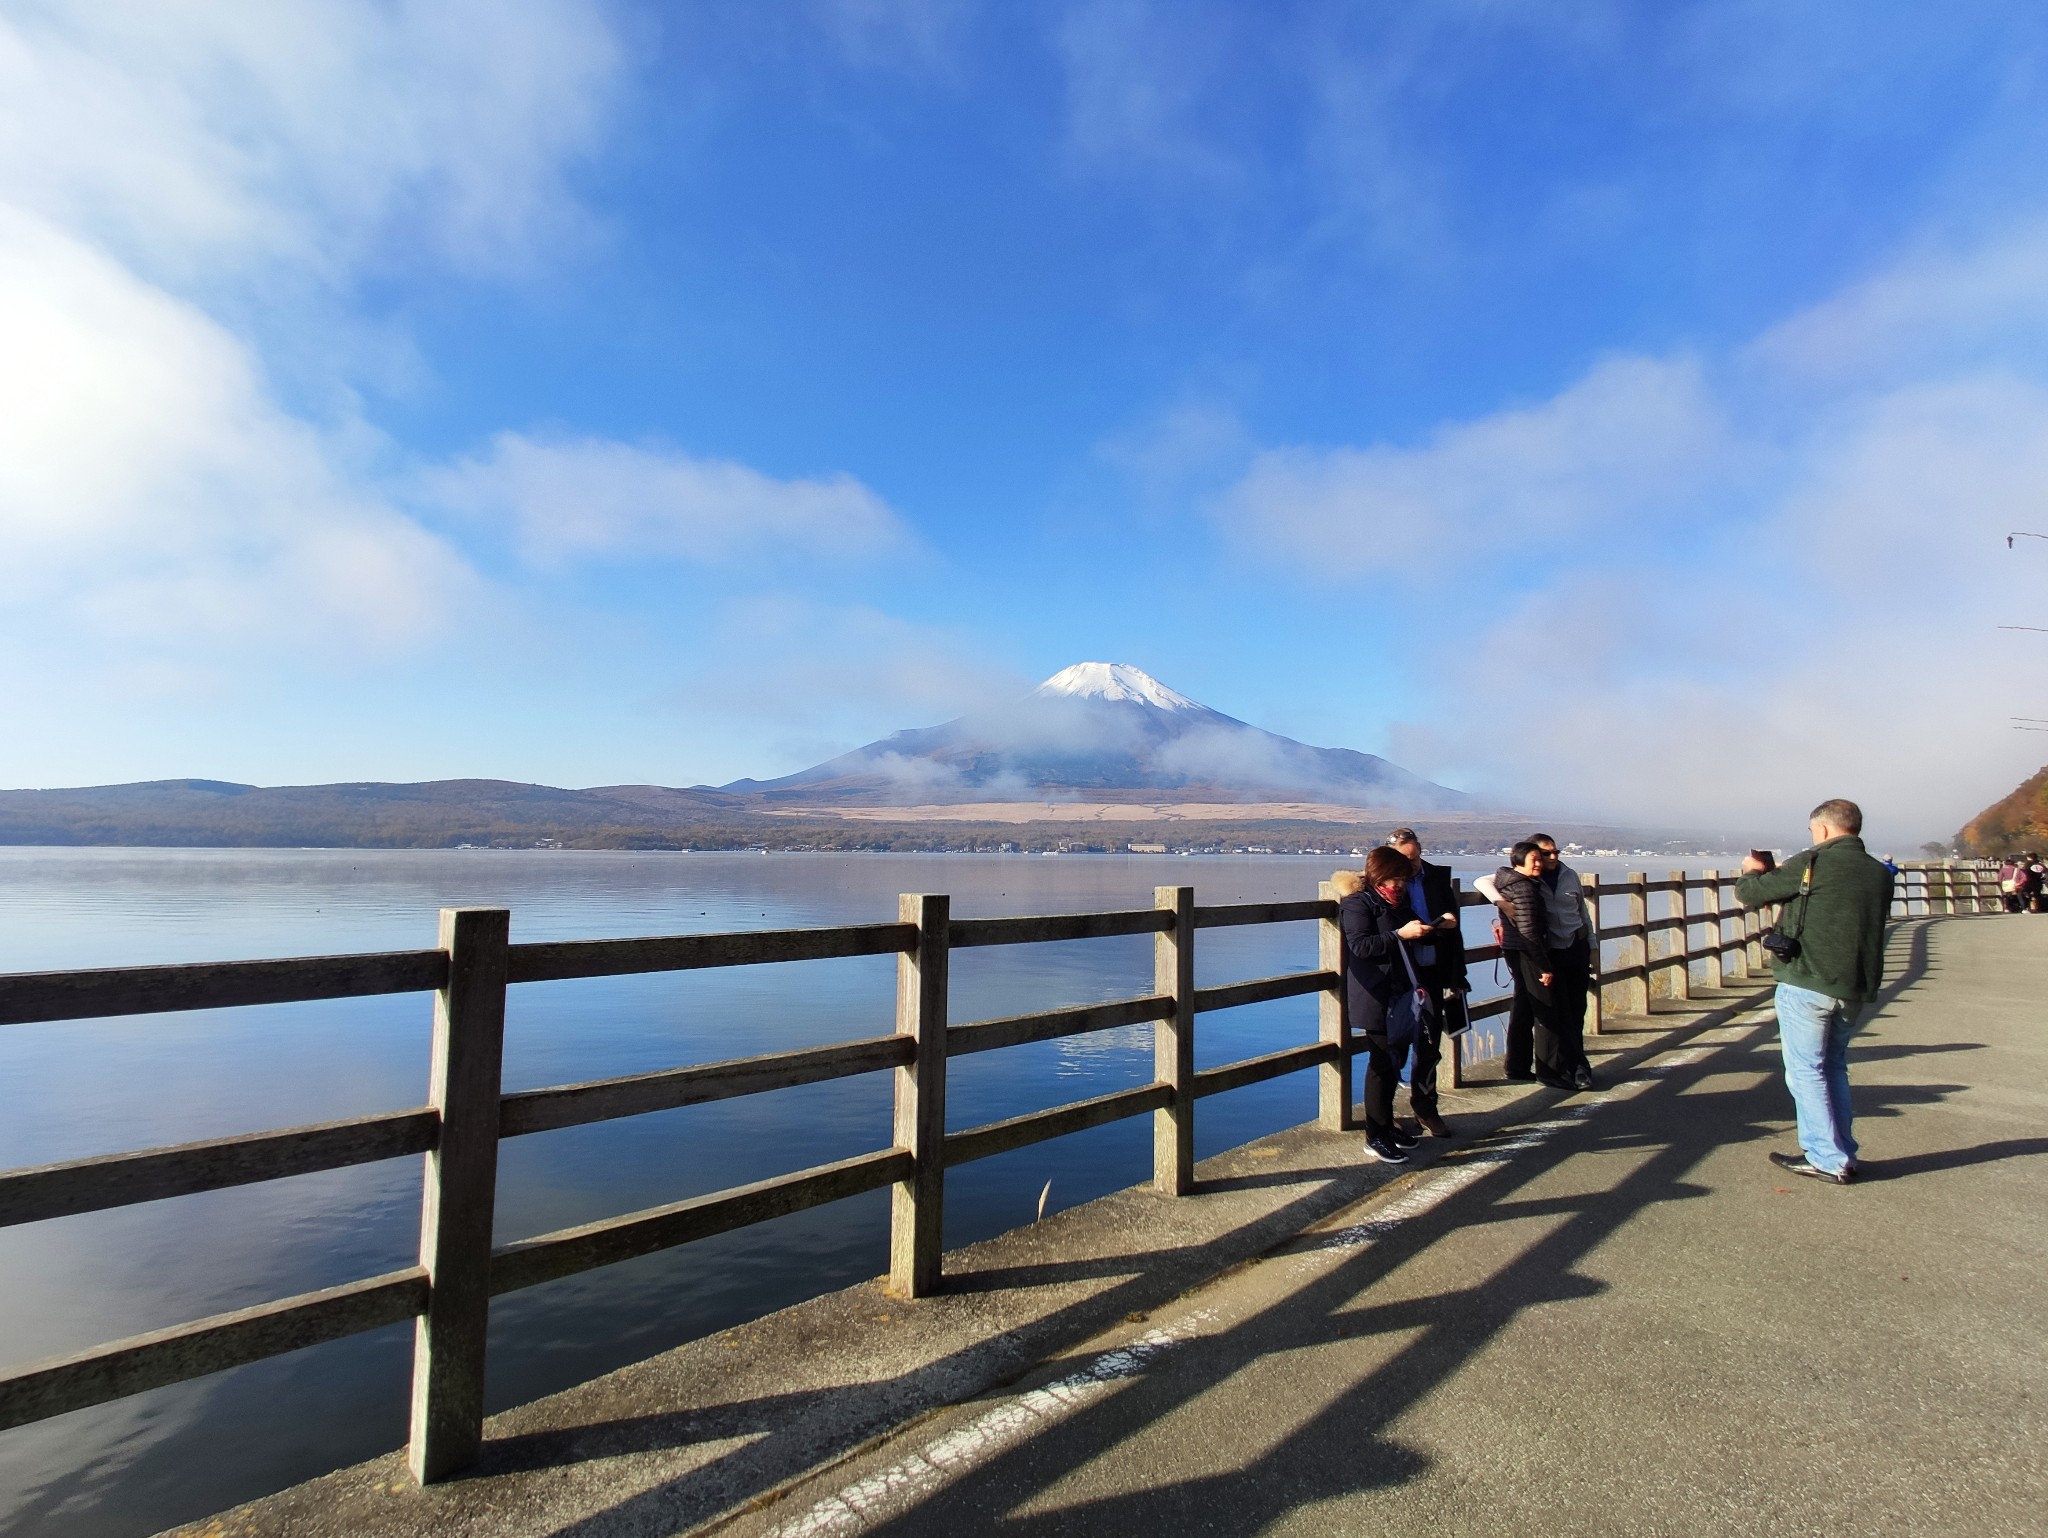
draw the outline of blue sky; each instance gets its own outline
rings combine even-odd
[[[122,6],[0,2],[0,661],[14,728],[0,737],[0,785],[199,775],[262,782],[477,775],[578,784],[771,776],[1091,659],[1130,661],[1210,705],[1316,743],[1364,748],[1516,804],[1666,821],[1751,820],[1834,793],[1859,795],[1896,841],[1949,830],[2040,762],[2011,716],[2048,716],[2048,639],[1994,626],[2048,621],[2048,546],[2007,552],[2003,533],[2048,522],[2048,12],[2016,4],[974,3],[968,0]]]

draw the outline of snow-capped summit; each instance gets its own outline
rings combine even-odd
[[[1367,753],[1315,747],[1257,728],[1190,699],[1129,664],[1092,661],[1068,666],[1026,694],[997,702],[940,725],[899,732],[796,774],[769,781],[739,780],[722,789],[789,803],[900,805],[1055,799],[1233,801],[1299,800],[1419,810],[1469,805],[1471,799]]]
[[[1165,685],[1142,670],[1129,664],[1091,661],[1075,664],[1063,669],[1036,687],[1034,695],[1050,697],[1060,696],[1136,702],[1168,710],[1199,710],[1203,708],[1194,701]]]

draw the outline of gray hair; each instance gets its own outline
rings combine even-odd
[[[1814,808],[1808,821],[1822,823],[1842,830],[1850,835],[1860,834],[1863,822],[1863,815],[1858,804],[1845,799],[1835,798],[1823,802]]]

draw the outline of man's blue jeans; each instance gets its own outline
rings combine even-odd
[[[1852,1132],[1853,1117],[1847,1068],[1847,1045],[1866,1011],[1864,1005],[1849,1003],[1818,992],[1781,982],[1776,986],[1775,999],[1786,1082],[1794,1101],[1799,1139],[1807,1162],[1829,1173],[1839,1173],[1856,1159],[1858,1146]]]

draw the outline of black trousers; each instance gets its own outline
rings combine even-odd
[[[1435,1116],[1438,1112],[1438,1073],[1443,1051],[1443,1029],[1446,1016],[1446,1001],[1451,995],[1451,990],[1430,985],[1429,990],[1433,1007],[1428,1018],[1424,1021],[1414,1046],[1414,1057],[1410,1085],[1410,1107],[1419,1116]]]
[[[1368,1138],[1384,1137],[1392,1128],[1394,1123],[1393,1105],[1400,1070],[1385,1035],[1366,1032],[1360,1038],[1366,1063],[1363,1090],[1366,1134]]]
[[[1584,1020],[1588,1002],[1590,951],[1588,942],[1583,939],[1556,955],[1554,977],[1549,985],[1542,984],[1537,963],[1525,953],[1515,953],[1516,1001],[1510,1012],[1508,1067],[1510,1073],[1533,1070],[1566,1079],[1588,1063],[1583,1046]],[[1526,1006],[1528,1013],[1527,1057],[1516,1059],[1515,1009]]]
[[[1536,1004],[1525,981],[1519,953],[1507,952],[1512,993],[1506,1033],[1505,1071],[1510,1078],[1529,1078],[1533,1069],[1533,1037],[1536,1012]]]

